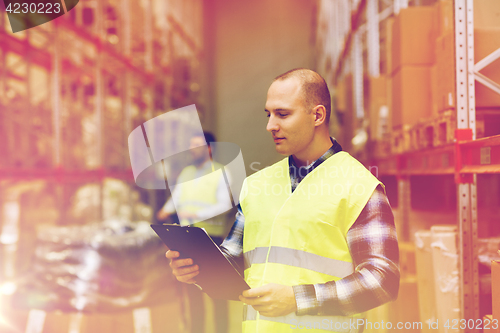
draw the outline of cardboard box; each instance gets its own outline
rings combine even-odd
[[[437,13],[437,28],[438,28],[437,32],[439,36],[449,33],[453,33],[454,27],[454,6],[452,0],[440,0],[435,5],[435,9]]]
[[[396,129],[400,128],[404,125],[413,125],[426,118],[430,118],[432,109],[431,96],[431,66],[404,66],[394,74],[393,78],[392,101],[392,128]]]
[[[393,50],[393,38],[394,22],[394,18],[390,17],[384,23],[385,25],[383,29],[383,37],[385,41],[383,45],[383,52],[385,64],[383,72],[389,76],[393,73],[393,62],[392,58],[393,58],[392,54]]]
[[[474,0],[474,28],[483,28],[500,27],[500,1],[496,0]]]
[[[368,97],[369,104],[370,136],[372,139],[379,140],[383,138],[385,133],[388,131],[387,124],[388,113],[387,108],[387,80],[385,76],[379,76],[378,78],[369,78]]]
[[[435,65],[431,67],[431,89],[432,107],[432,111],[431,116],[433,117],[437,115],[438,115],[439,109],[439,97],[438,86],[439,82],[438,75],[438,69],[437,65]]]
[[[392,74],[402,67],[410,65],[415,66],[422,65],[430,66],[434,64],[435,60],[434,42],[438,34],[437,21],[436,17],[437,15],[435,8],[431,7],[409,7],[401,10],[394,21],[392,46]]]
[[[455,55],[454,32],[449,32],[437,38],[435,43],[436,47],[437,85],[437,103],[438,111],[441,112],[454,108],[456,101],[456,88],[455,83],[456,79],[455,60]]]
[[[478,62],[496,50],[500,47],[500,27],[495,28],[476,28],[474,31],[474,54],[475,62]],[[500,107],[500,95],[491,90],[480,83],[476,80],[475,89],[476,107]],[[489,65],[481,70],[480,73],[481,73],[494,81],[500,84],[500,59],[497,59]]]
[[[432,240],[431,232],[428,230],[420,230],[415,233],[416,260],[416,264],[418,292],[418,300],[420,315],[420,320],[423,324],[422,333],[434,332],[428,325],[429,322],[435,322],[437,318],[435,291],[434,274],[432,256],[432,250],[431,246]]]

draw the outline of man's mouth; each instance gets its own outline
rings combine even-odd
[[[280,143],[281,142],[286,138],[273,137],[275,143]]]

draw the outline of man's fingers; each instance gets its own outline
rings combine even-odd
[[[183,267],[175,269],[174,271],[174,275],[179,276],[183,276],[195,272],[199,271],[199,269],[198,265],[193,265],[191,266]]]
[[[173,269],[175,269],[186,266],[190,266],[193,265],[193,260],[189,258],[185,258],[187,259],[172,259],[169,265]]]
[[[240,295],[239,297],[240,301],[246,304],[254,306],[261,305],[265,302],[265,299],[262,297],[245,297]]]
[[[253,298],[260,297],[266,294],[267,292],[267,288],[264,288],[267,286],[263,286],[255,288],[245,290],[242,292],[242,296],[248,298]]]
[[[169,259],[174,259],[180,256],[179,252],[175,251],[168,250],[165,255]]]
[[[199,274],[199,273],[198,269],[197,271],[187,274],[180,276],[176,276],[176,277],[178,281],[191,284],[196,283],[196,279],[192,279]]]

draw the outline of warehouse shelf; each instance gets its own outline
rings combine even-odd
[[[450,35],[440,41],[455,43],[453,54],[446,54],[446,62],[456,69],[445,78],[456,76],[453,86],[445,102],[447,111],[440,113],[429,108],[421,111],[423,115],[411,125],[397,126],[384,118],[380,129],[367,123],[366,118],[373,116],[364,110],[368,104],[365,100],[367,81],[373,80],[378,85],[376,89],[386,89],[384,80],[375,81],[384,73],[389,77],[393,73],[387,68],[388,58],[392,56],[387,49],[387,43],[395,16],[404,8],[418,3],[405,0],[384,1],[368,0],[363,2],[346,0],[332,2],[325,0],[320,2],[320,8],[326,12],[319,15],[318,34],[318,67],[332,85],[336,86],[337,104],[336,116],[343,126],[342,130],[332,129],[334,133],[344,144],[351,153],[370,165],[370,170],[380,177],[395,177],[398,185],[391,187],[397,191],[397,219],[402,230],[402,240],[409,240],[412,189],[411,178],[440,176],[455,180],[457,204],[454,216],[458,229],[458,247],[460,262],[460,302],[462,319],[479,319],[479,282],[477,252],[478,237],[477,176],[482,175],[500,174],[500,136],[498,130],[492,133],[490,119],[500,115],[497,108],[478,103],[476,111],[475,81],[496,92],[500,92],[500,85],[478,71],[500,58],[500,49],[483,51],[474,62],[474,9],[472,0],[456,0],[437,4],[439,10],[448,10],[450,14],[445,23]],[[368,140],[369,153],[362,151],[355,143],[368,134],[376,138]],[[488,124],[491,128],[485,132],[490,136],[483,137]],[[427,1],[426,5],[433,5],[433,1]]]
[[[500,173],[500,135],[468,141],[460,143],[462,161],[461,159],[461,166],[460,173],[476,173],[474,174],[482,173]]]
[[[0,169],[0,181],[5,180],[19,181],[40,180],[53,181],[57,183],[83,183],[101,181],[106,178],[112,178],[122,180],[132,184],[134,181],[133,173],[131,169],[125,170],[117,170],[115,171],[103,168],[90,170],[80,169],[82,170],[67,170],[63,168],[37,169],[21,169],[13,168],[11,169]]]
[[[369,165],[378,167],[378,174],[384,176],[437,175],[465,174],[488,173],[500,173],[500,135],[488,137],[475,140],[463,141],[459,141],[455,144],[451,144],[441,147],[434,148],[372,160]]]
[[[128,154],[127,135],[136,127],[155,116],[175,107],[178,102],[198,102],[197,95],[188,88],[199,79],[196,75],[180,76],[176,71],[194,72],[194,66],[202,61],[202,0],[181,1],[81,0],[73,10],[53,21],[15,34],[10,32],[6,15],[0,15],[0,153],[0,196],[6,205],[15,201],[22,213],[8,218],[7,206],[0,206],[0,237],[5,232],[15,232],[20,236],[17,244],[0,243],[0,281],[13,280],[26,266],[32,249],[24,247],[27,243],[25,234],[33,235],[38,221],[60,225],[102,220],[106,209],[103,198],[107,184],[118,182],[128,189],[119,195],[127,198],[132,215],[141,219],[153,218],[135,212],[134,207],[144,207],[137,202],[147,202],[153,210],[159,208],[158,198],[169,193],[156,193],[152,190],[136,190]],[[82,188],[94,196],[92,212],[78,219],[71,214],[72,202]],[[50,204],[43,208],[54,214],[48,219],[36,216],[28,217],[31,207],[26,207],[26,200],[45,191],[45,198]],[[182,63],[182,69],[174,68]]]

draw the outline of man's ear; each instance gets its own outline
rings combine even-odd
[[[318,105],[313,108],[313,113],[315,116],[315,125],[316,127],[322,125],[326,120],[326,110],[324,106],[322,105]]]

